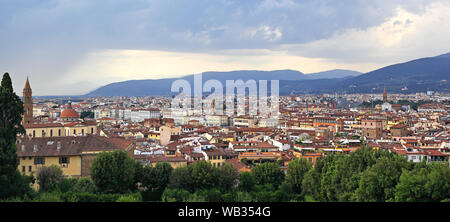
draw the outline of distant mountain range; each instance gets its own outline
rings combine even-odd
[[[350,70],[334,69],[334,70],[325,71],[321,72],[307,74],[308,79],[334,79],[341,78],[358,76],[364,73]]]
[[[226,80],[236,80],[241,79],[245,81],[252,79],[256,81],[261,80],[273,80],[294,81],[298,81],[320,79],[340,79],[338,78],[353,76],[361,74],[361,73],[349,70],[332,70],[318,73],[304,74],[298,71],[292,70],[259,71],[256,70],[239,70],[241,71],[219,72],[203,72],[202,77],[203,83],[211,79],[219,80],[225,88]],[[180,79],[184,79],[190,82],[192,88],[193,86],[194,75],[189,75],[179,78],[175,78],[138,80],[134,80],[112,83],[97,89],[85,95],[89,97],[96,96],[132,96],[165,95],[170,95],[171,86],[174,81]]]
[[[264,71],[250,70],[246,70],[226,72],[205,72],[202,76],[203,82],[212,79],[219,80],[225,87],[225,81],[242,79],[244,82],[250,79],[259,80],[280,80],[280,94],[305,94],[328,93],[381,93],[384,87],[390,92],[401,93],[407,93],[424,92],[428,90],[446,92],[450,92],[450,53],[442,55],[428,58],[423,58],[389,66],[363,74],[359,72],[348,70],[333,70],[317,73],[305,74],[299,71],[289,70]],[[146,96],[173,95],[170,91],[172,83],[178,79],[184,79],[190,82],[193,88],[193,75],[189,75],[179,78],[171,78],[151,80],[134,80],[112,83],[101,87],[83,96],[91,97],[94,96]]]

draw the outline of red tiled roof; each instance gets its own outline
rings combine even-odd
[[[77,137],[62,137],[38,138],[22,139],[17,146],[17,154],[19,157],[26,156],[66,156],[81,155],[82,152],[97,151],[102,151],[125,150],[134,142],[120,138],[109,138],[100,136],[88,135],[89,136]],[[58,151],[57,146],[58,142],[60,142],[60,148]],[[38,150],[34,151],[35,146]]]
[[[61,111],[60,118],[79,118],[79,115],[75,110],[71,109],[65,109],[62,113]]]
[[[45,128],[56,127],[60,127],[64,126],[60,123],[37,123],[33,124],[23,124],[23,126],[25,129],[30,128]]]

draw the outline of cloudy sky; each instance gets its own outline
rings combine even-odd
[[[291,69],[309,73],[339,68],[366,72],[388,65],[423,57],[434,56],[450,52],[450,0],[444,0],[313,0],[169,0],[96,0],[0,0],[0,73],[9,72],[13,79],[15,90],[20,95],[27,76],[29,76],[34,95],[67,95],[82,94],[107,83],[132,79],[150,79],[177,76],[205,71],[224,71],[250,69],[261,70]]]

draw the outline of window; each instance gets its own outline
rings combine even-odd
[[[32,166],[29,166],[28,168],[28,172],[32,172]]]
[[[91,134],[95,133],[94,132],[94,128],[91,128]]]
[[[43,157],[35,157],[34,160],[34,164],[45,164],[45,161]]]
[[[25,173],[26,171],[25,170],[25,166],[22,166],[22,172]]]
[[[60,157],[59,160],[59,164],[68,164],[69,162],[69,157]]]
[[[53,130],[50,130],[50,137],[54,136],[53,135]]]
[[[84,135],[84,129],[82,129],[82,135]]]
[[[76,129],[74,129],[73,132],[73,134],[76,134]]]
[[[59,129],[58,132],[58,136],[61,136],[61,129]]]
[[[33,131],[33,137],[35,137],[35,133],[36,133],[34,129]]]

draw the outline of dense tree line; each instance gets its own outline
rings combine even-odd
[[[134,160],[122,151],[106,152],[99,154],[93,162],[91,170],[91,178],[64,178],[61,169],[55,166],[43,167],[38,171],[36,176],[40,189],[34,196],[18,200],[33,201],[93,201],[97,202],[124,201],[164,201],[201,202],[205,201],[222,202],[285,202],[290,201],[351,202],[434,202],[450,200],[450,167],[444,163],[410,163],[403,157],[387,151],[364,147],[349,154],[333,154],[318,160],[314,166],[304,158],[293,159],[289,164],[286,172],[283,172],[277,162],[259,164],[253,167],[251,171],[239,173],[229,163],[218,167],[212,166],[209,162],[201,161],[174,169],[167,163],[159,163],[154,166],[146,165]]]
[[[90,118],[93,119],[95,115],[94,112],[90,111],[82,111],[80,115],[81,120],[82,119],[86,118]]]
[[[415,110],[417,111],[419,106],[429,103],[433,103],[433,101],[427,100],[420,100],[416,102],[415,101],[405,100],[399,100],[397,101],[390,101],[391,105],[392,104],[409,105],[411,109]],[[368,108],[374,108],[378,105],[384,104],[382,100],[375,100],[373,101],[366,101],[362,102],[359,106],[361,107]],[[448,101],[443,101],[442,104],[448,104]]]

